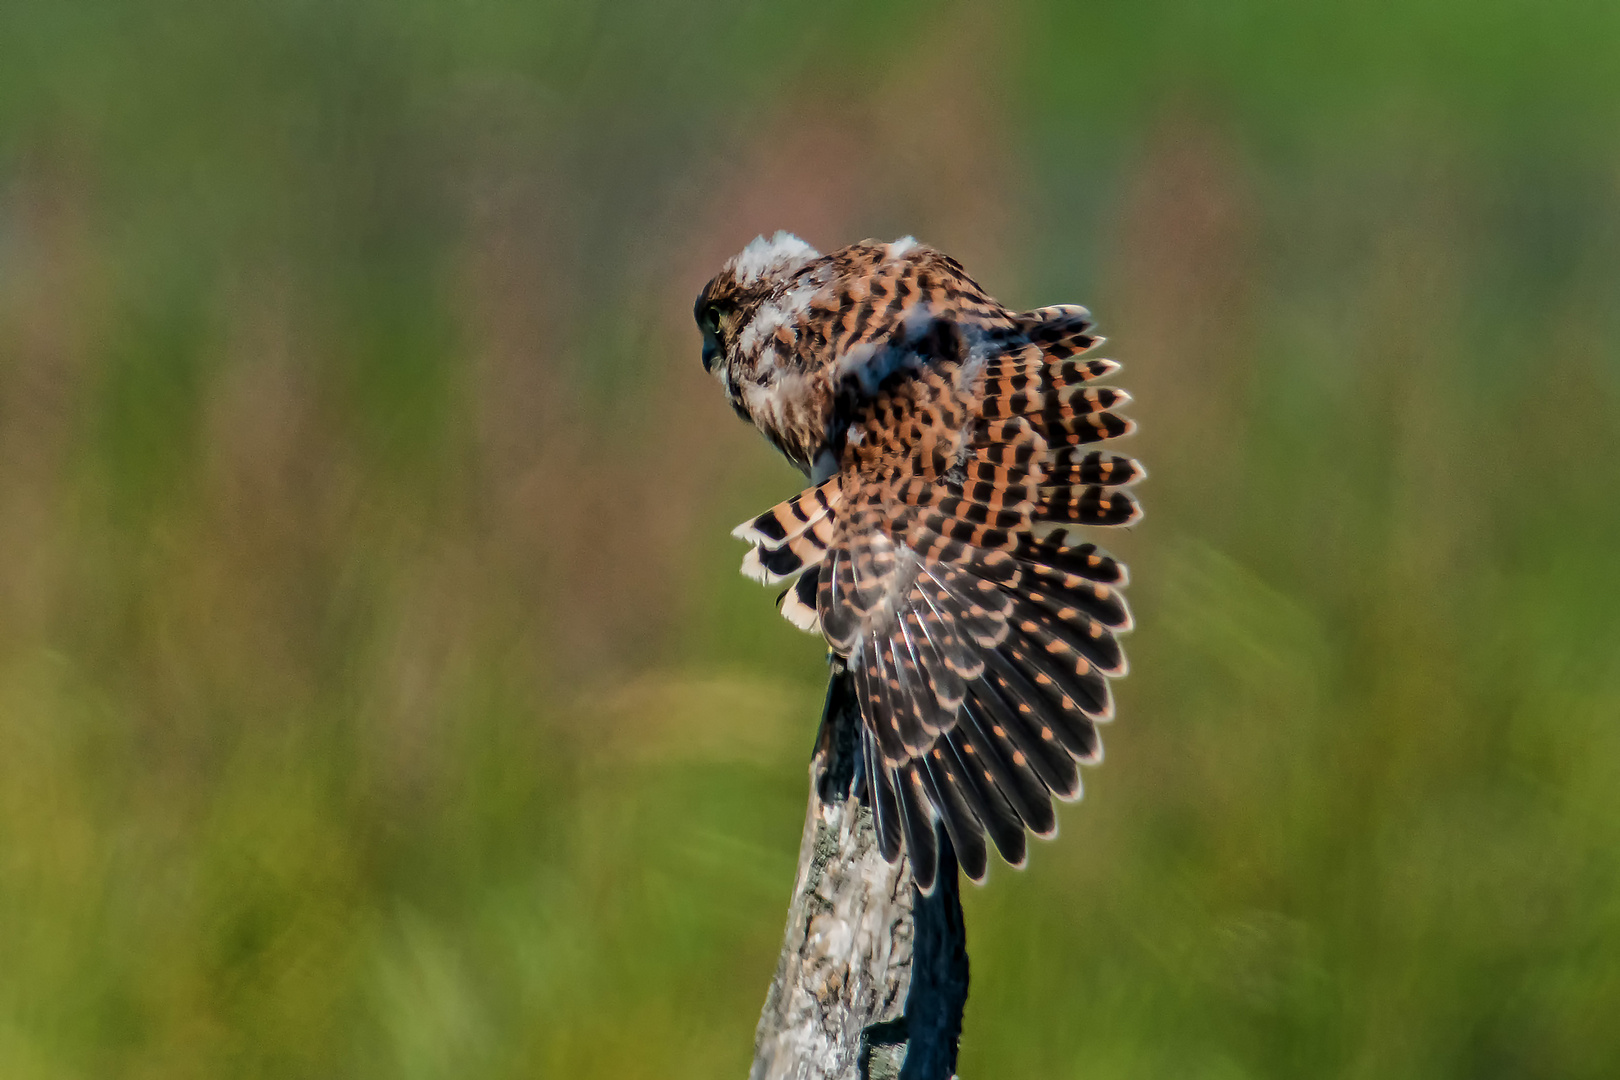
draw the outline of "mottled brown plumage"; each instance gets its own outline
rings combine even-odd
[[[756,240],[705,287],[694,310],[705,336],[703,361],[723,385],[728,401],[811,479],[813,486],[739,527],[735,534],[753,544],[742,569],[763,583],[798,578],[782,596],[782,612],[800,628],[821,631],[860,700],[865,787],[886,857],[909,850],[918,886],[931,890],[937,861],[935,822],[942,826],[970,878],[984,878],[988,840],[1014,866],[1025,859],[1025,830],[1049,837],[1057,828],[1051,798],[1074,799],[1081,793],[1078,765],[1101,757],[1095,724],[1113,715],[1109,681],[1126,670],[1116,635],[1132,625],[1123,597],[1124,567],[1076,535],[1079,527],[1129,525],[1141,512],[1126,488],[1144,475],[1137,462],[1089,446],[1131,433],[1132,424],[1116,412],[1128,395],[1096,384],[1118,365],[1083,355],[1097,344],[1086,309],[1067,305],[1014,313],[987,295],[953,259],[913,241],[861,242],[823,257],[795,237]]]

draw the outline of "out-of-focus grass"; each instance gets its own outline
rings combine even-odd
[[[1139,626],[1107,762],[1055,841],[966,899],[975,976],[962,1063],[967,1076],[1611,1076],[1620,1070],[1620,570],[1620,72],[1616,9],[1607,4],[1195,5],[890,6],[276,3],[16,4],[0,7],[0,1076],[740,1076],[779,939],[824,668],[816,650],[737,575],[728,526],[791,491],[795,479],[725,408],[696,363],[689,299],[718,262],[758,231],[793,227],[821,246],[910,231],[953,252],[1009,303],[1091,302],[1139,400],[1149,518],[1113,545],[1133,562]]]

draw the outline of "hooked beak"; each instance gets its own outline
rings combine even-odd
[[[714,363],[719,359],[719,349],[718,342],[711,338],[705,338],[702,351],[702,361],[705,372],[711,372]]]

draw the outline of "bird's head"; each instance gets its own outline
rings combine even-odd
[[[694,307],[694,316],[703,335],[702,359],[705,370],[714,373],[733,395],[738,381],[752,375],[751,367],[759,362],[765,340],[776,328],[764,325],[780,315],[779,302],[801,276],[802,271],[821,256],[813,247],[788,232],[778,231],[772,238],[758,237],[728,262],[700,293]]]

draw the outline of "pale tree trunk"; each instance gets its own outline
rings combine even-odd
[[[932,896],[924,897],[912,885],[908,861],[891,867],[880,855],[869,809],[859,796],[858,722],[846,675],[834,674],[811,767],[809,803],[783,949],[757,1031],[752,1080],[948,1080],[953,1076],[968,984],[968,966],[954,852],[941,832],[938,882]]]

